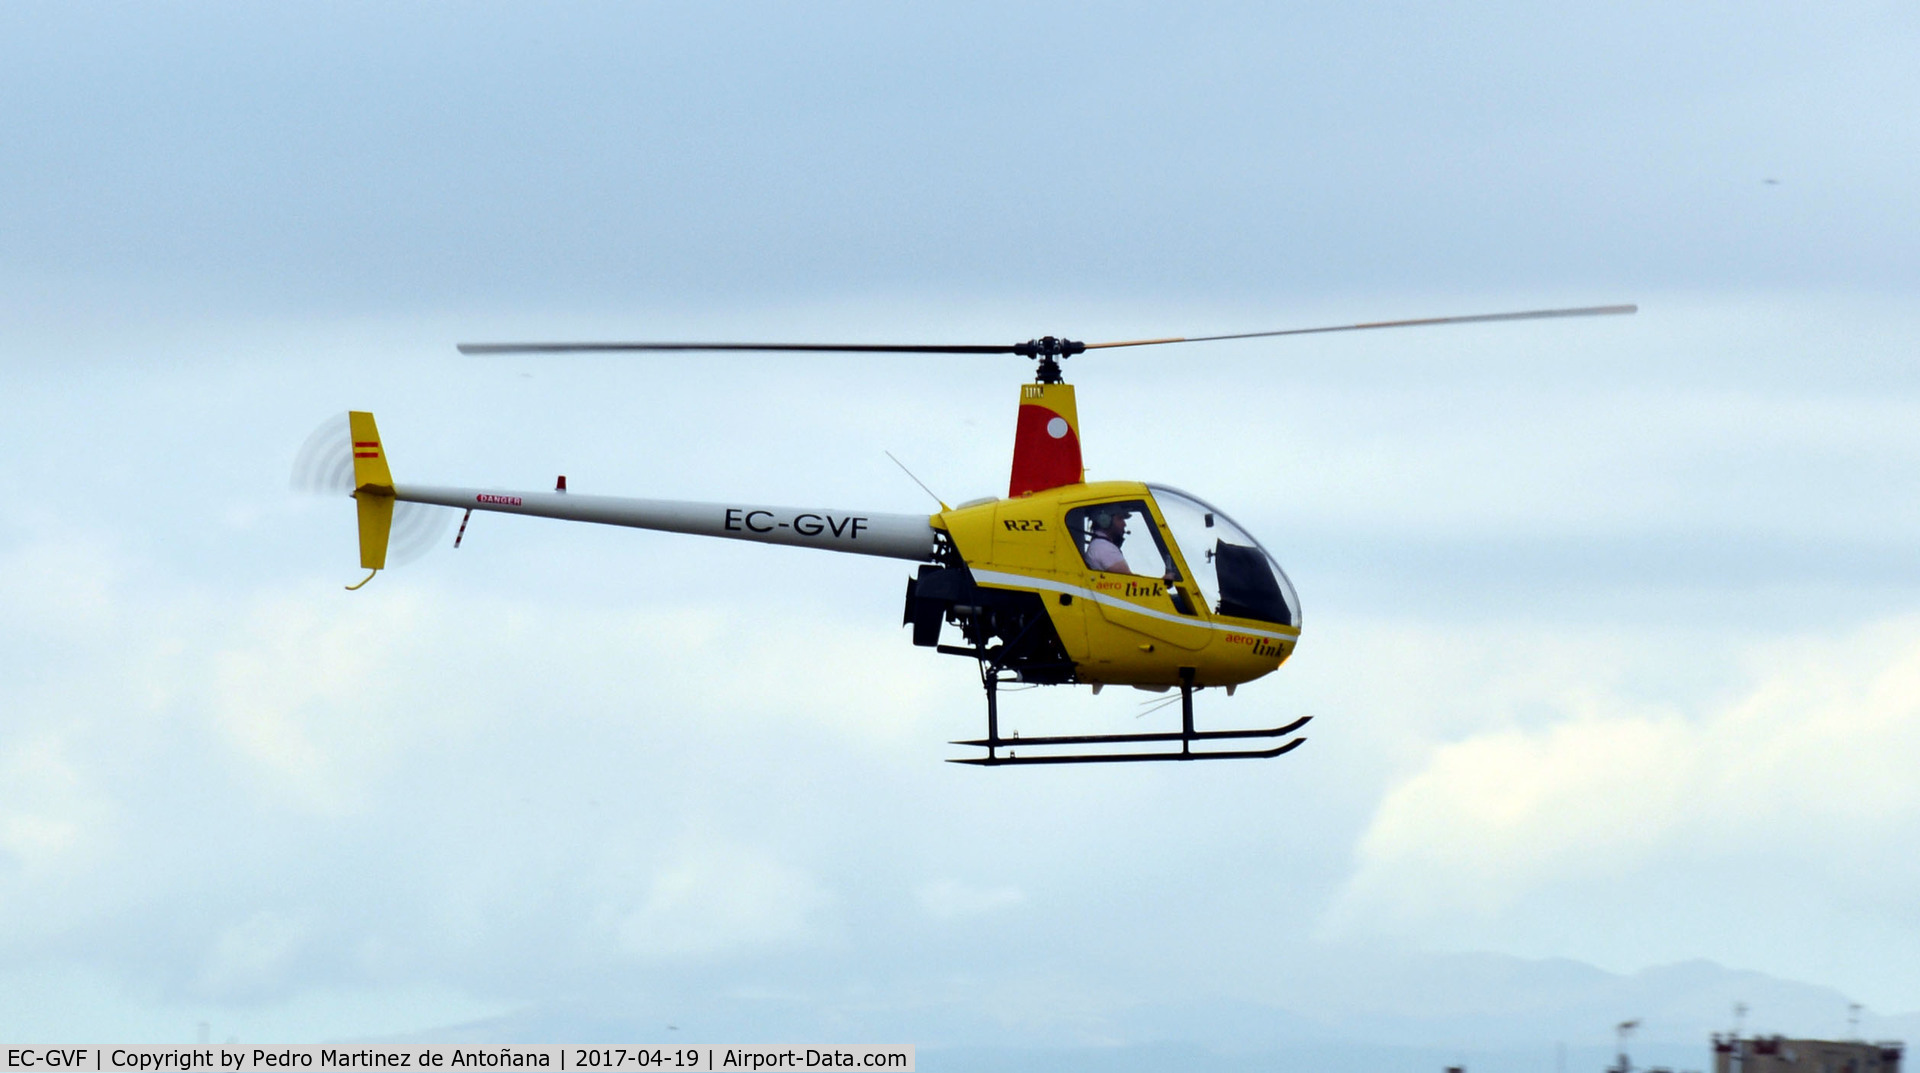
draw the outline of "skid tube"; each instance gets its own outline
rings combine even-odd
[[[1312,717],[1306,716],[1279,727],[1243,730],[1203,731],[1194,730],[1192,670],[1183,669],[1181,686],[1182,730],[1165,732],[1001,738],[998,734],[996,672],[983,667],[983,682],[987,696],[987,738],[957,741],[949,744],[986,748],[986,756],[950,758],[949,762],[984,766],[1101,763],[1271,758],[1285,754],[1305,743],[1304,736],[1267,749],[1192,751],[1195,742],[1230,741],[1283,737],[1303,727]],[[1180,751],[1138,752],[1054,753],[1020,756],[1012,750],[1079,745],[1113,745],[1180,742]]]

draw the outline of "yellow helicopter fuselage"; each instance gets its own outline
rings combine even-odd
[[[1272,672],[1289,657],[1299,637],[1298,627],[1222,614],[1200,597],[1183,550],[1171,540],[1153,488],[1140,482],[1111,481],[1068,485],[940,512],[932,518],[981,588],[1037,595],[1081,683],[1164,686],[1180,685],[1183,667],[1200,686],[1234,686]],[[1159,532],[1160,542],[1173,567],[1154,576],[1095,569],[1088,564],[1070,516],[1109,503],[1145,503]]]

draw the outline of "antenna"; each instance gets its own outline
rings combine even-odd
[[[1748,1048],[1741,1038],[1744,1019],[1750,1008],[1744,1001],[1736,1001],[1733,1008],[1734,1016],[1734,1027],[1729,1042],[1733,1067],[1743,1073],[1747,1069],[1748,1057]]]
[[[1632,1067],[1627,1051],[1627,1043],[1633,1032],[1641,1024],[1640,1019],[1636,1018],[1619,1023],[1616,1027],[1619,1051],[1617,1058],[1617,1064],[1613,1073],[1631,1073]]]
[[[943,512],[951,509],[944,501],[916,476],[896,457],[892,455],[890,451],[883,451],[909,478],[938,503]]]
[[[1860,1014],[1863,1008],[1859,1003],[1849,1002],[1848,1007],[1849,1015],[1848,1019],[1849,1029],[1849,1040],[1861,1040],[1858,1029]]]

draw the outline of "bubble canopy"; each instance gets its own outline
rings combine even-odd
[[[1210,611],[1218,614],[1264,621],[1297,628],[1301,625],[1300,605],[1294,588],[1279,564],[1252,536],[1220,510],[1190,494],[1164,485],[1148,484],[1149,489],[1172,537]]]

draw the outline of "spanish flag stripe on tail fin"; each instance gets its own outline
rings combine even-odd
[[[354,460],[355,489],[364,489],[370,486],[391,494],[393,482],[372,414],[368,412],[350,411],[349,418]]]
[[[372,413],[350,410],[349,419],[353,453],[354,477],[362,568],[372,570],[384,568],[394,508],[393,481]]]

